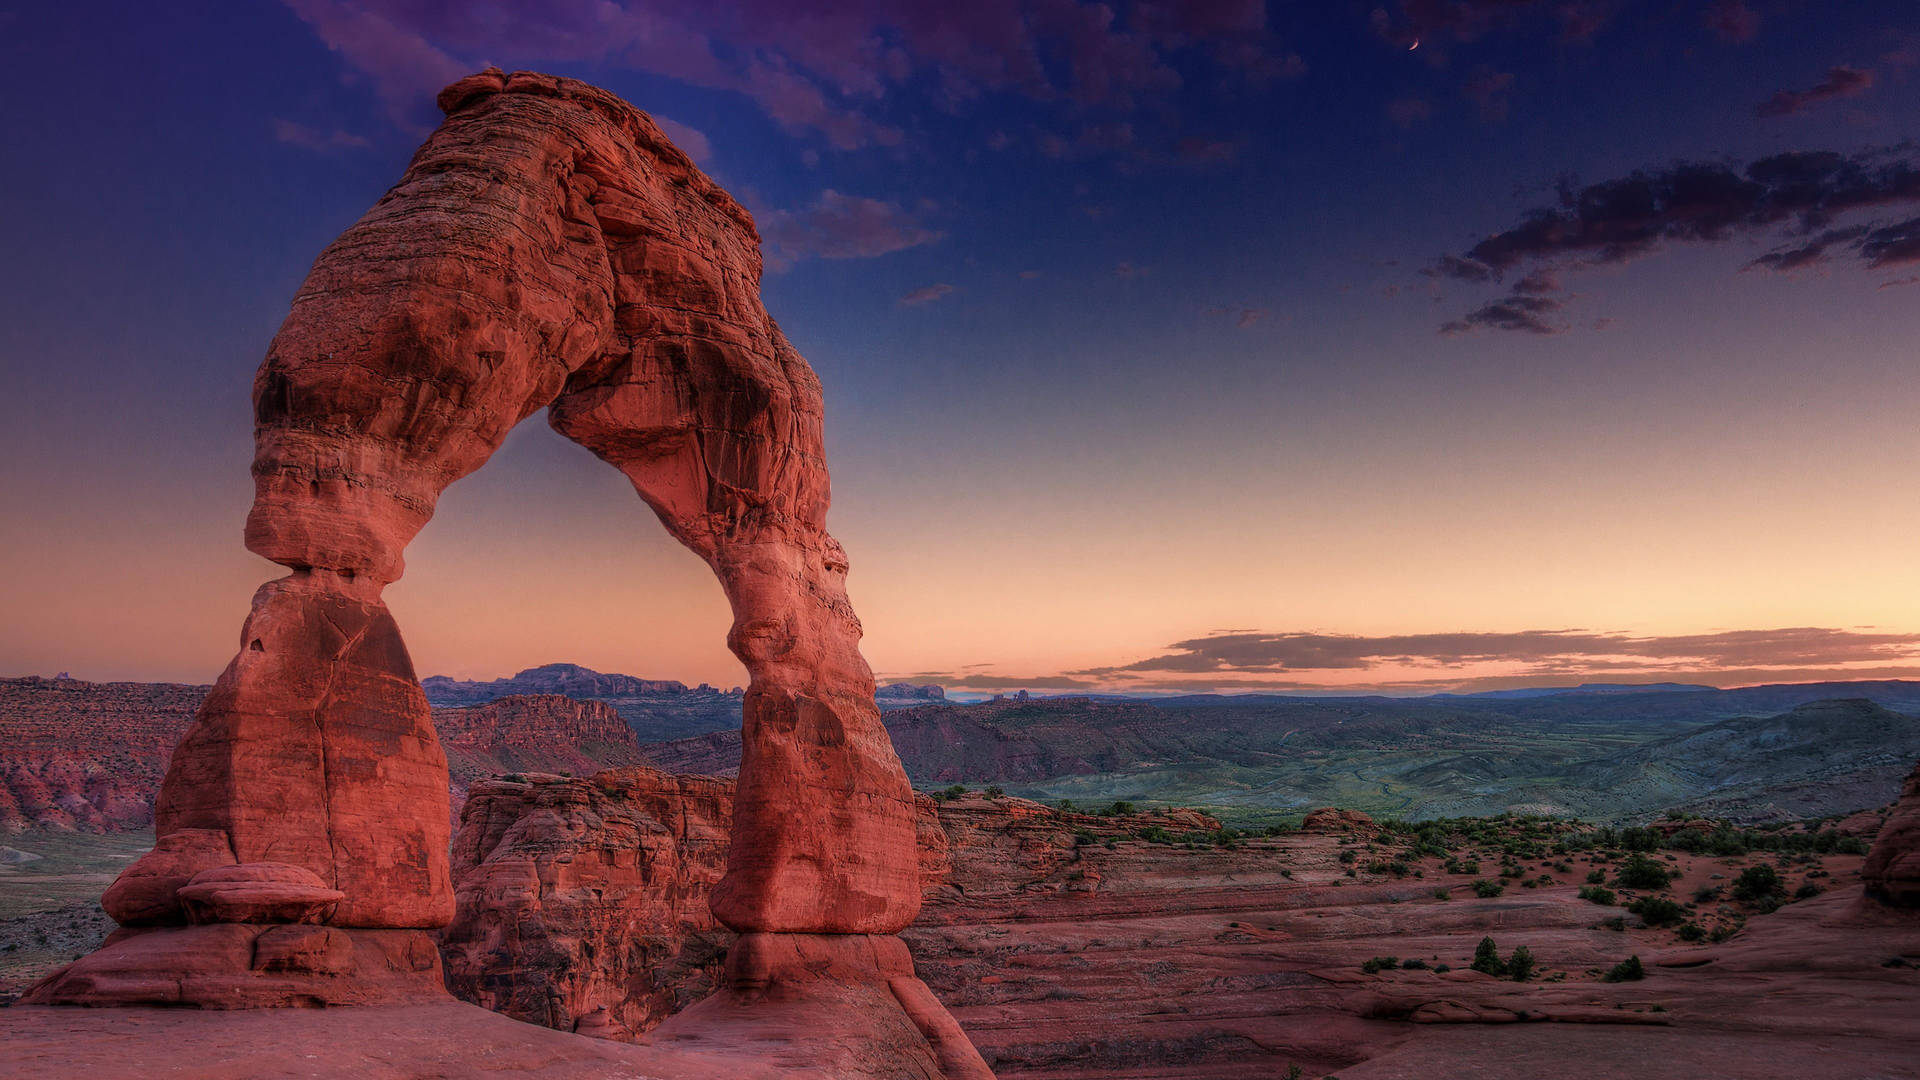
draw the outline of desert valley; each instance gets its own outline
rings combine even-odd
[[[1920,830],[1920,804],[1895,804],[1920,736],[1918,683],[1710,689],[1592,689],[1518,698],[1158,702],[1039,698],[950,704],[925,687],[882,688],[889,729],[916,784],[922,914],[905,933],[916,967],[999,1076],[1239,1077],[1551,1074],[1567,1054],[1643,1057],[1641,1076],[1908,1075],[1920,991],[1920,923],[1863,895],[1861,870],[1877,836]],[[450,765],[456,915],[437,941],[453,995],[528,1024],[630,1042],[719,986],[733,935],[704,903],[726,864],[739,695],[553,664],[479,686],[425,679]],[[150,805],[168,754],[207,688],[18,678],[0,684],[8,866],[0,870],[0,993],[11,997],[100,943],[111,928],[96,896],[151,840]],[[1370,810],[1262,806],[1245,795],[1256,733],[1278,729],[1293,743],[1299,776],[1348,774],[1341,788]],[[1526,730],[1591,754],[1554,774],[1488,766],[1487,753],[1514,754]],[[1165,795],[1240,791],[1197,810]],[[1067,798],[1064,792],[1125,792],[1140,800]],[[230,1075],[269,1066],[237,1052]],[[1920,890],[1911,872],[1888,896]]]

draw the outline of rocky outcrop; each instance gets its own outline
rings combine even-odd
[[[738,937],[711,914],[704,899],[724,871],[734,785],[726,778],[669,775],[650,768],[624,768],[585,777],[538,775],[474,784],[453,847],[458,915],[440,938],[448,985],[461,998],[532,1023],[619,1039],[635,1039],[721,984]],[[938,802],[924,795],[916,799],[919,884],[930,903],[1010,897],[1049,881],[1065,883],[1086,844],[1131,838],[1151,828],[1188,835],[1218,831],[1219,821],[1186,809],[1112,817],[1067,813],[1025,800],[976,794]],[[847,943],[798,954],[768,935],[751,938],[749,980],[792,965],[839,965],[871,946]],[[908,985],[902,1007],[919,995]]]
[[[901,682],[880,686],[875,693],[876,701],[884,709],[946,701],[944,688],[935,684],[914,684]]]
[[[548,775],[478,782],[471,790],[453,850],[458,914],[440,937],[449,987],[459,997],[525,1021],[567,1031],[586,1026],[603,1037],[632,1038],[718,987],[731,934],[710,912],[705,897],[724,872],[733,784],[723,779],[667,775],[648,768],[625,768],[577,779]]]
[[[1868,896],[1886,905],[1920,909],[1920,766],[1916,766],[1904,783],[1901,797],[1879,832],[1861,872]]]
[[[587,775],[608,767],[639,764],[645,761],[636,738],[621,716],[607,704],[551,695],[503,697],[479,706],[433,710],[433,719],[448,760],[456,815],[472,782],[489,777],[521,772],[545,772]]]
[[[422,680],[422,687],[430,702],[436,705],[465,705],[484,704],[504,697],[532,695],[559,695],[582,699],[689,693],[690,689],[681,681],[647,679],[616,673],[603,673],[573,663],[552,663],[523,670],[513,676],[485,681],[456,680],[445,676],[430,676]]]
[[[105,832],[144,828],[152,824],[153,799],[171,753],[205,694],[207,687],[159,683],[95,683],[69,679],[24,678],[0,679],[0,833],[16,833],[33,827]]]
[[[155,807],[157,833],[224,832],[236,863],[198,869],[176,895],[211,926],[142,927],[40,986],[30,1001],[97,1004],[150,1000],[165,968],[139,973],[209,930],[251,934],[275,908],[200,903],[187,897],[204,871],[288,884],[278,863],[309,872],[341,898],[317,918],[355,943],[367,932],[436,930],[452,919],[447,764],[409,656],[381,596],[447,485],[482,466],[519,421],[545,408],[550,425],[621,471],[674,537],[710,564],[735,612],[727,644],[750,673],[727,868],[707,897],[714,916],[755,943],[730,952],[724,988],[654,1034],[661,1043],[785,1039],[797,1064],[887,1075],[991,1075],[913,974],[898,938],[920,907],[913,795],[881,723],[846,586],[847,556],[824,527],[829,500],[820,383],[759,302],[759,241],[750,217],[629,103],[572,79],[490,70],[450,85],[438,98],[447,118],[380,202],[319,256],[255,378],[255,500],[245,530],[246,547],[292,572],[258,590],[239,648],[173,755]],[[260,985],[262,1005],[285,1000],[235,948],[220,960],[236,986]],[[339,971],[303,970],[320,989]],[[231,1005],[228,983],[209,991]]]
[[[179,684],[109,683],[29,678],[0,680],[0,832],[17,833],[31,828],[113,833],[152,825],[154,802],[171,753],[211,688]],[[478,707],[433,709],[431,718],[447,756],[454,813],[474,780],[514,772],[567,772],[581,775],[645,761],[631,727],[605,703],[550,696],[509,696]]]

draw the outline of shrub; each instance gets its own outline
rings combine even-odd
[[[1388,956],[1377,956],[1364,961],[1361,966],[1364,973],[1369,974],[1375,974],[1382,970],[1391,970],[1399,967],[1399,958]]]
[[[1496,977],[1506,974],[1506,966],[1499,956],[1496,944],[1491,937],[1484,937],[1476,949],[1473,959],[1470,965],[1471,969]]]
[[[1594,869],[1587,874],[1586,878],[1587,884],[1597,885],[1604,884],[1606,877],[1606,872],[1602,869]]]
[[[1638,981],[1644,978],[1644,969],[1642,963],[1636,954],[1618,963],[1602,976],[1603,981],[1611,983],[1630,981]]]
[[[1666,898],[1649,897],[1638,899],[1627,905],[1627,910],[1641,917],[1646,924],[1654,927],[1672,925],[1680,922],[1687,917],[1686,909],[1674,901]]]
[[[1504,891],[1504,885],[1500,882],[1488,879],[1479,879],[1474,881],[1472,886],[1477,897],[1482,898],[1491,898],[1500,896]]]
[[[1577,894],[1579,898],[1604,906],[1613,906],[1617,900],[1616,894],[1610,889],[1597,885],[1581,887]]]
[[[1677,932],[1681,940],[1689,942],[1696,942],[1702,940],[1706,935],[1706,931],[1699,924],[1690,921],[1680,926]]]
[[[1076,829],[1073,834],[1073,842],[1076,847],[1090,845],[1096,842],[1097,838],[1090,830],[1083,829]]]
[[[1536,968],[1535,958],[1528,947],[1520,946],[1515,949],[1507,963],[1508,974],[1515,982],[1524,982],[1531,978]]]
[[[1424,970],[1428,968],[1428,962],[1424,959],[1416,957],[1410,958],[1401,963],[1402,970]]]
[[[1450,874],[1474,875],[1479,873],[1480,867],[1477,859],[1462,860],[1456,859],[1448,859],[1443,868]]]
[[[1784,887],[1774,867],[1763,864],[1757,864],[1744,869],[1733,884],[1732,892],[1735,899],[1746,903],[1757,903],[1784,893]]]
[[[1162,827],[1157,825],[1147,828],[1138,834],[1138,838],[1153,844],[1169,844],[1173,843],[1173,837]]]
[[[1450,889],[1443,887],[1433,889],[1433,895],[1435,899],[1443,901],[1450,900]]]
[[[1063,798],[1058,801],[1056,805],[1057,809],[1063,812],[1073,812],[1077,809],[1072,800]]]
[[[1100,813],[1105,816],[1120,816],[1131,815],[1137,812],[1134,804],[1127,801],[1115,801]]]
[[[964,785],[954,784],[944,790],[944,794],[947,798],[952,799],[958,798],[967,794],[968,790]]]
[[[1811,898],[1820,894],[1821,890],[1819,885],[1809,881],[1802,884],[1794,895],[1796,900],[1803,900]]]
[[[1722,890],[1720,886],[1709,885],[1698,888],[1694,895],[1694,902],[1699,903],[1708,903],[1720,900],[1722,895]]]
[[[1006,794],[1003,787],[996,785],[990,785],[984,789],[985,796],[991,799],[997,799],[1002,797]]]
[[[1341,851],[1338,859],[1340,863],[1350,865],[1357,861],[1357,853],[1351,849]]]
[[[1662,889],[1668,886],[1672,874],[1666,866],[1637,852],[1622,863],[1617,872],[1616,884],[1625,888],[1649,890]]]

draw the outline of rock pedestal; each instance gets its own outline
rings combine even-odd
[[[884,1027],[882,1073],[905,1077],[935,1056],[952,1075],[983,1075],[943,1011],[914,979],[896,938],[920,906],[912,792],[881,724],[845,583],[847,557],[824,527],[829,500],[820,383],[760,304],[758,237],[750,216],[626,101],[575,80],[490,70],[452,84],[438,98],[447,116],[395,187],[317,259],[255,378],[255,500],[244,531],[248,548],[292,571],[258,591],[239,648],[175,754],[155,808],[160,846],[113,887],[114,907],[130,929],[33,992],[36,1003],[288,1004],[302,994],[327,1002],[345,979],[371,988],[419,974],[404,942],[451,919],[446,763],[399,632],[380,597],[447,486],[483,465],[517,423],[544,408],[554,428],[622,471],[669,531],[712,566],[734,610],[729,645],[751,674],[728,866],[710,899],[716,918],[757,941],[755,957],[835,957],[824,971],[778,958],[757,966],[702,1015],[824,1031]],[[164,965],[189,959],[207,973],[164,986]],[[673,1023],[681,1039],[703,1022],[693,1009]]]

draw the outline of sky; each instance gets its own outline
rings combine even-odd
[[[978,691],[1448,690],[1599,681],[1759,682],[1920,676],[1920,502],[1910,494],[1920,448],[1920,14],[1908,0],[1364,0],[715,2],[354,0],[0,6],[0,606],[0,674],[210,682],[231,657],[252,590],[281,571],[245,551],[252,373],[314,256],[390,187],[435,123],[439,87],[488,64],[581,77],[634,101],[756,216],[767,258],[764,302],[825,384],[833,530],[848,550],[866,654],[879,676]],[[421,673],[486,679],[549,661],[729,687],[744,673],[724,647],[727,605],[704,565],[673,543],[619,475],[532,418],[482,470],[451,487],[387,595]]]

